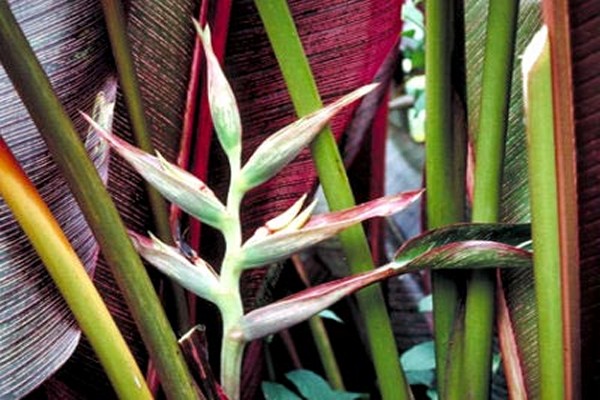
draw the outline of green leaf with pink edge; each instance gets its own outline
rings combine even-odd
[[[166,198],[177,205],[183,210],[201,221],[218,229],[222,229],[228,219],[228,215],[224,206],[207,185],[190,173],[158,156],[153,156],[133,146],[105,130],[88,116],[82,114],[100,136],[118,153],[141,175]]]
[[[238,326],[239,336],[247,340],[253,340],[276,332],[294,325],[307,319],[330,306],[344,297],[368,285],[400,274],[427,269],[469,269],[492,268],[531,268],[531,252],[504,243],[476,240],[447,243],[427,250],[408,261],[401,252],[394,262],[365,273],[333,281],[310,288],[269,305],[250,312],[241,319]],[[406,246],[411,252],[416,246]]]

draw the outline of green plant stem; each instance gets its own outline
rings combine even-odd
[[[481,99],[480,119],[476,141],[476,156],[472,218],[473,222],[499,222],[503,163],[510,96],[511,78],[516,31],[518,4],[517,0],[490,1],[488,16]],[[469,371],[470,378],[465,380],[467,399],[485,399],[489,397],[495,296],[495,271],[475,271],[467,285],[467,293],[465,323],[464,371]]]
[[[301,117],[322,107],[320,96],[286,0],[254,0],[277,59],[297,114]],[[375,285],[357,292],[359,307],[364,319],[370,348],[383,399],[411,399],[412,395],[400,366],[396,345],[380,285]],[[327,201],[331,210],[338,210],[352,207],[355,202],[334,137],[329,126],[320,133],[311,146],[312,154]],[[359,225],[348,229],[339,235],[352,274],[374,269],[374,265],[362,226]]]
[[[223,333],[221,353],[221,383],[226,394],[230,400],[238,400],[240,396],[241,369],[245,344],[242,337],[236,331],[240,319],[243,315],[243,305],[239,286],[242,269],[235,255],[241,254],[242,238],[242,231],[240,219],[240,205],[244,194],[236,180],[239,176],[239,163],[230,159],[232,167],[232,177],[228,195],[226,208],[230,218],[223,232],[226,244],[226,250],[221,269],[220,281],[222,289],[221,300],[218,305],[223,319]]]
[[[342,376],[326,329],[322,318],[318,316],[314,316],[308,320],[312,335],[316,345],[319,356],[329,382],[332,388],[343,391],[345,390]],[[300,278],[307,287],[311,285],[306,275],[305,268],[302,261],[298,255],[293,255],[292,261]]]
[[[427,225],[431,229],[461,221],[464,216],[464,147],[464,140],[459,137],[459,132],[454,132],[452,113],[451,57],[453,31],[452,26],[452,3],[446,0],[428,0],[426,4],[426,44],[425,48],[426,76],[426,166]],[[454,272],[432,271],[434,329],[437,373],[437,379],[440,393],[447,392],[444,386],[447,381],[446,370],[451,335],[460,304],[459,282]],[[453,353],[453,358],[461,357],[459,353]]]
[[[532,233],[534,252],[534,269],[536,298],[538,321],[538,343],[540,362],[540,399],[546,400],[565,399],[565,371],[563,349],[562,292],[561,283],[556,168],[551,68],[549,43],[546,36],[545,41],[537,43],[537,48],[529,45],[523,57],[527,132],[529,139],[529,175],[532,217]],[[527,61],[531,66],[530,70],[525,69],[525,60],[531,57],[536,59]],[[539,32],[534,39],[538,39]]]
[[[0,137],[0,171],[2,175],[0,182],[0,196],[4,199],[33,245],[78,322],[80,327],[90,342],[119,397],[123,399],[151,399],[152,395],[136,362],[103,301],[74,250],[44,201],[10,153]]]
[[[132,129],[137,146],[147,153],[153,154],[155,150],[151,140],[151,130],[145,115],[143,101],[127,34],[126,21],[122,4],[120,0],[102,0],[105,19],[113,54],[119,75],[120,86],[124,94],[124,98],[127,108]],[[146,189],[157,235],[163,242],[173,245],[173,240],[170,228],[169,219],[166,202],[159,192],[150,185],[146,183]],[[179,332],[183,333],[191,327],[185,292],[180,286],[172,282],[173,291],[176,307]]]
[[[9,76],[67,181],[99,243],[102,251],[125,298],[151,356],[155,363],[164,389],[171,399],[195,399],[198,395],[197,389],[188,370],[174,335],[145,269],[131,243],[116,209],[98,174],[90,160],[72,123],[53,91],[50,83],[40,65],[6,2],[0,2],[0,58]]]
[[[318,316],[314,316],[308,320],[311,331],[324,369],[329,383],[333,389],[343,391],[345,390],[345,388],[340,370],[334,353],[322,318]]]

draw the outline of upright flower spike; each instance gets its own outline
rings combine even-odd
[[[373,90],[379,84],[372,84],[361,87],[324,108],[304,117],[285,127],[269,137],[261,144],[243,167],[239,183],[247,190],[255,187],[263,183],[278,173],[281,169],[295,158],[316,136],[336,113],[345,107]]]
[[[186,212],[207,224],[221,230],[227,222],[228,216],[225,207],[208,187],[200,180],[191,174],[177,166],[168,162],[164,158],[152,156],[131,145],[106,131],[88,116],[82,113],[85,119],[108,144],[124,158],[128,161],[128,163],[166,198],[179,206]]]
[[[228,157],[231,165],[239,165],[241,152],[241,136],[242,130],[240,117],[234,94],[226,78],[218,60],[212,48],[211,35],[208,25],[203,29],[194,19],[194,24],[202,43],[204,50],[207,64],[208,94],[211,115],[218,139],[221,145]]]

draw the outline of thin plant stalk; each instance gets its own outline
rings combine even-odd
[[[317,348],[318,353],[327,378],[332,388],[343,391],[345,388],[340,370],[331,345],[330,339],[324,324],[322,318],[318,316],[313,316],[308,320],[310,329]],[[298,255],[293,255],[292,261],[301,279],[308,288],[310,283],[306,275],[304,266]]]
[[[6,202],[42,260],[51,276],[75,317],[80,327],[90,342],[118,396],[123,399],[153,399],[143,375],[103,301],[74,250],[44,201],[10,152],[4,141],[0,137],[0,172],[2,176],[0,183],[0,195]]]
[[[282,0],[256,0],[255,2],[277,59],[297,114],[303,116],[320,108],[322,104],[317,87],[286,1]],[[359,307],[364,318],[368,339],[381,393],[382,399],[411,399],[412,395],[401,368],[391,325],[380,286],[375,285],[357,292]],[[337,210],[352,207],[355,202],[331,128],[325,128],[311,146],[311,151],[326,198],[331,210]],[[345,254],[352,273],[358,273],[373,269],[374,265],[362,226],[358,225],[343,231],[339,236]]]
[[[117,210],[87,154],[73,124],[53,91],[49,81],[6,2],[0,2],[0,60],[44,139],[53,157],[66,179],[92,230],[124,296],[150,354],[156,365],[165,392],[173,399],[196,399],[198,393],[165,314],[147,273],[126,232]]]
[[[476,155],[472,217],[472,222],[499,222],[503,163],[510,96],[511,78],[516,31],[518,8],[518,0],[490,1],[488,15],[481,99],[480,119],[476,141]],[[468,399],[484,399],[489,397],[491,367],[495,296],[495,271],[474,271],[468,283],[465,318],[464,371],[469,371],[469,379],[465,379],[466,393]]]
[[[464,200],[464,150],[457,147],[463,141],[458,137],[459,133],[454,131],[454,124],[452,114],[451,55],[453,31],[452,26],[453,3],[446,0],[428,0],[426,4],[426,44],[425,48],[426,82],[426,152],[427,226],[432,229],[463,220]],[[454,322],[457,317],[460,304],[459,283],[454,272],[432,271],[434,330],[438,388],[440,393],[445,393],[446,367]],[[460,362],[453,359],[454,364]],[[461,357],[457,352],[455,357]]]
[[[133,58],[127,34],[125,17],[122,3],[118,0],[102,0],[105,19],[113,54],[119,75],[120,86],[124,94],[124,98],[136,144],[144,151],[151,154],[155,152],[151,139],[151,130],[144,112],[144,106]],[[147,184],[146,188],[154,222],[155,232],[160,239],[169,244],[173,244],[166,201],[154,188]],[[181,333],[190,329],[189,314],[185,292],[179,285],[172,283],[174,297],[176,306],[178,326]]]
[[[523,65],[526,118],[526,126],[529,139],[529,171],[532,215],[532,235],[534,250],[534,269],[536,298],[538,321],[538,343],[540,362],[540,399],[547,400],[565,398],[565,377],[563,331],[560,257],[555,150],[552,83],[549,42],[545,26],[533,39],[523,55]]]

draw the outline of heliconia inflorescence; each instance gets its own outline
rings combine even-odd
[[[439,261],[435,268],[443,268],[445,264],[451,268],[501,266],[503,260],[515,266],[528,265],[531,253],[505,244],[488,241],[473,241],[470,228],[458,228],[460,234],[440,237],[422,236],[405,245],[407,257],[398,256],[392,263],[370,272],[313,287],[293,296],[244,315],[239,288],[241,271],[281,260],[335,235],[341,231],[368,218],[389,216],[405,209],[421,197],[422,190],[416,190],[377,199],[346,210],[312,216],[314,202],[303,209],[307,195],[303,196],[287,210],[270,220],[245,242],[241,240],[240,201],[246,192],[270,179],[289,163],[306,147],[337,112],[373,90],[377,85],[365,85],[322,109],[302,118],[277,132],[263,142],[249,158],[245,165],[241,165],[242,128],[235,97],[213,52],[208,27],[203,29],[195,23],[206,54],[209,98],[212,117],[219,141],[227,156],[231,167],[230,192],[239,197],[236,201],[223,203],[204,182],[161,157],[148,154],[112,135],[88,117],[84,116],[102,138],[166,198],[197,219],[223,232],[226,242],[226,253],[218,275],[208,263],[195,255],[190,256],[158,240],[131,233],[131,238],[138,251],[148,262],[195,294],[217,305],[223,317],[224,331],[221,361],[221,381],[228,396],[233,400],[239,398],[239,378],[241,361],[245,342],[270,334],[307,319],[343,297],[369,284],[405,272],[426,267]],[[492,240],[504,237],[501,233],[489,236]],[[484,232],[486,228],[476,227],[478,233]],[[496,257],[493,263],[484,261]],[[467,242],[459,242],[461,236]]]

